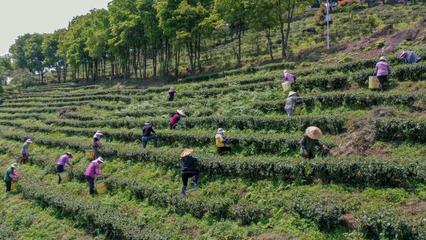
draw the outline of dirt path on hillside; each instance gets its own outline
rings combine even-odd
[[[375,57],[394,51],[402,42],[407,41],[417,41],[426,42],[426,17],[422,17],[412,28],[400,31],[396,31],[393,25],[388,25],[368,37],[352,43],[346,44],[344,52],[359,56],[360,57],[370,58]],[[381,39],[385,40],[382,48],[378,48],[375,46],[377,41]],[[369,47],[373,49],[365,52],[361,50],[365,49]]]
[[[365,117],[358,119],[353,120],[349,123],[348,130],[342,137],[337,147],[333,148],[332,151],[333,155],[340,157],[345,157],[349,155],[366,155],[369,151],[372,145],[376,139],[376,134],[374,122],[376,118],[383,117],[390,117],[396,115],[393,110],[383,107],[378,107],[369,112]]]

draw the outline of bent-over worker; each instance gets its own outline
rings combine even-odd
[[[56,170],[58,177],[58,184],[60,184],[62,180],[61,175],[65,170],[65,165],[67,165],[70,167],[72,166],[70,162],[70,159],[74,158],[73,157],[72,153],[68,152],[65,153],[65,154],[60,157],[57,161],[56,165]]]
[[[102,157],[98,157],[98,158],[90,162],[90,163],[86,169],[84,174],[86,177],[89,183],[89,192],[92,196],[95,192],[95,177],[97,177],[101,176],[100,167],[101,164],[105,162],[104,161]]]
[[[400,59],[404,60],[404,63],[407,64],[413,64],[419,62],[421,59],[422,58],[415,53],[410,51],[402,51],[399,56]]]
[[[293,91],[290,91],[288,95],[288,97],[285,102],[284,110],[287,112],[289,118],[290,117],[294,114],[296,103],[301,100],[301,97],[299,97],[296,95],[297,93]]]
[[[142,140],[143,148],[146,148],[147,144],[149,140],[152,140],[154,144],[154,147],[157,147],[157,137],[155,132],[152,127],[152,124],[148,122],[145,122],[143,129],[143,133]]]
[[[184,114],[183,110],[177,110],[172,117],[169,122],[169,125],[170,129],[175,129],[178,124],[180,123],[181,119],[181,117],[185,116],[185,112]]]
[[[187,191],[188,179],[192,177],[194,177],[193,182],[197,187],[199,182],[199,177],[198,162],[197,158],[191,156],[191,155],[193,151],[192,149],[184,149],[180,156],[181,158],[181,166],[182,178],[183,186],[181,192],[182,197],[187,195]]]
[[[226,131],[222,128],[219,128],[215,136],[215,143],[217,148],[217,152],[220,154],[222,154],[226,152],[230,152],[231,150],[232,149],[228,146],[226,146],[228,139],[225,134]]]
[[[4,179],[6,186],[6,192],[10,192],[11,191],[12,181],[16,181],[19,177],[19,174],[15,171],[18,167],[18,165],[17,163],[13,163],[6,171],[6,173],[4,177]]]
[[[319,142],[319,140],[322,135],[322,131],[317,127],[313,126],[311,126],[306,129],[305,134],[303,138],[299,143],[301,148],[301,153],[302,157],[310,159],[315,157],[316,152],[318,148],[323,152],[328,152],[329,150],[328,146]]]

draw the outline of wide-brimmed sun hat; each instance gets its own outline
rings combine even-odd
[[[177,110],[177,113],[182,116],[185,116],[185,114],[183,110]]]
[[[223,128],[219,128],[217,131],[218,134],[221,134],[226,132]]]
[[[180,156],[181,158],[189,156],[193,151],[193,149],[186,148],[185,150],[184,148]]]
[[[287,73],[288,73],[288,70],[286,69],[282,72]]]
[[[30,139],[28,139],[24,142],[28,143],[32,143],[32,140]]]
[[[382,56],[378,59],[381,61],[387,61],[387,58],[384,56]]]
[[[152,124],[149,122],[145,122],[144,125],[147,126],[148,126]]]
[[[315,126],[311,126],[307,128],[305,132],[305,135],[312,139],[317,140],[322,136],[322,131],[317,127]]]
[[[99,157],[95,160],[101,163],[104,163],[104,159],[101,157]]]
[[[18,168],[18,164],[16,163],[12,163],[11,166],[13,168]]]
[[[102,131],[98,130],[97,130],[95,134],[102,135],[103,135]]]
[[[71,152],[66,152],[65,154],[71,157],[72,159],[73,157],[73,156]]]
[[[171,85],[170,90],[175,90],[175,88],[176,87],[172,86]]]
[[[296,92],[292,91],[290,91],[288,95],[288,97],[289,97],[296,94]]]
[[[407,53],[406,51],[402,51],[399,55],[399,58],[403,58]]]

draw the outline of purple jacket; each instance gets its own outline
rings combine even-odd
[[[99,176],[101,175],[100,168],[100,162],[98,160],[94,160],[90,162],[90,163],[86,169],[85,174],[83,175],[90,177]]]
[[[66,154],[62,155],[57,161],[57,165],[61,165],[63,166],[68,163],[69,164],[70,159],[68,155]]]
[[[283,82],[288,81],[290,83],[294,82],[295,78],[295,75],[287,72],[288,73],[283,73],[282,79],[283,77]]]
[[[388,63],[384,61],[379,61],[376,65],[375,71],[375,75],[378,76],[386,76],[390,74],[390,67]]]

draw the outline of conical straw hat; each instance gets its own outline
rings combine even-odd
[[[311,126],[307,128],[305,132],[305,135],[312,139],[318,140],[322,135],[322,131],[317,127],[315,126]]]
[[[184,149],[180,156],[182,158],[190,155],[193,151],[193,149],[185,148],[187,149]]]

